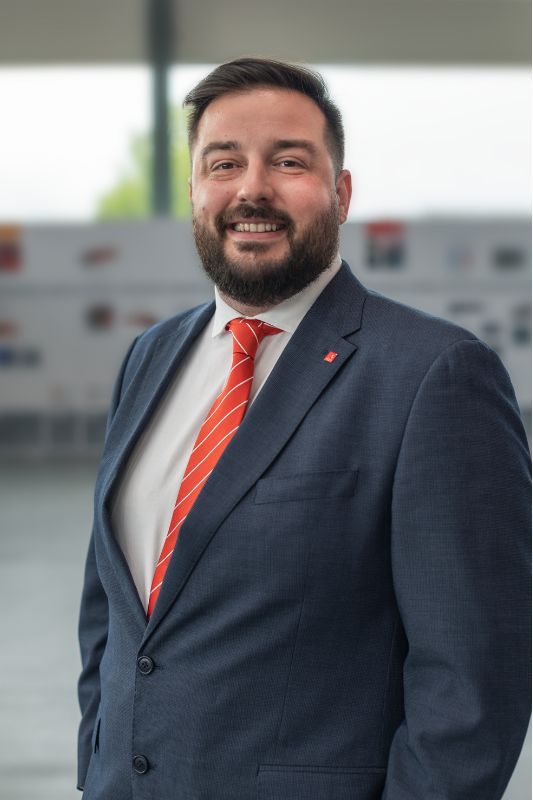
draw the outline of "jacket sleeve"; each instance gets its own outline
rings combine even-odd
[[[391,522],[393,579],[397,600],[408,641],[408,651],[404,666],[404,719],[395,732],[389,756],[383,800],[500,800],[520,754],[530,714],[530,553],[529,452],[513,389],[499,357],[482,341],[465,339],[448,347],[434,361],[418,389],[403,436],[394,479]]]
[[[86,562],[78,628],[82,668],[78,683],[78,697],[82,717],[79,728],[78,739],[78,775],[77,788],[82,791],[92,752],[91,742],[100,700],[99,666],[106,645],[108,625],[108,607],[107,596],[99,578],[95,554],[94,528],[90,538]],[[107,420],[106,437],[112,420],[119,404],[126,367],[131,353],[137,340],[136,338],[129,348],[116,381]]]

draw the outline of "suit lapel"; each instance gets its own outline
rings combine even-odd
[[[132,451],[188,351],[211,317],[214,311],[214,301],[184,319],[173,333],[161,337],[145,355],[123,397],[109,430],[103,459],[102,484],[98,494],[97,513],[101,515],[100,520],[104,543],[110,560],[115,570],[118,580],[143,627],[146,625],[146,616],[122,550],[113,533],[111,523],[110,501],[121,473]]]
[[[176,599],[201,555],[224,520],[240,500],[258,480],[280,451],[309,409],[358,347],[345,336],[359,329],[366,292],[345,263],[317,299],[296,330],[232,440],[222,455],[181,529],[155,608],[145,632],[144,644]],[[332,362],[323,359],[331,351],[337,354]]]

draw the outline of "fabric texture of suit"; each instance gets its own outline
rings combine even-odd
[[[83,667],[80,682],[79,784],[88,800],[496,800],[501,797],[520,752],[529,719],[529,465],[527,445],[512,386],[498,356],[468,331],[364,289],[344,262],[298,327],[183,524],[154,613],[148,624],[124,557],[111,529],[110,511],[122,468],[191,344],[214,314],[213,302],[156,325],[134,340],[115,386],[95,495],[95,518],[87,560],[79,628]],[[133,768],[133,757],[146,758],[143,775]],[[323,361],[329,350],[339,354],[332,362]]]

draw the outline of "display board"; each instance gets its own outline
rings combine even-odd
[[[131,340],[150,324],[211,298],[213,290],[199,265],[189,222],[160,220],[156,221],[20,227],[0,224],[0,454],[53,455],[94,455],[99,453],[113,382],[123,356]],[[530,414],[531,311],[529,281],[531,257],[529,221],[512,219],[474,220],[435,219],[418,221],[376,220],[363,224],[347,223],[342,227],[341,252],[365,286],[437,316],[445,317],[473,331],[498,352],[509,371],[524,415]]]

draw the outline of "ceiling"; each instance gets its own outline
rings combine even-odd
[[[272,0],[255,4],[247,0],[173,0],[174,61],[185,63],[217,63],[242,55],[260,55],[310,63],[399,64],[529,65],[531,58],[531,6],[529,0],[321,0]],[[147,0],[0,0],[0,65],[75,63],[125,64],[146,62],[148,58],[147,35]]]

